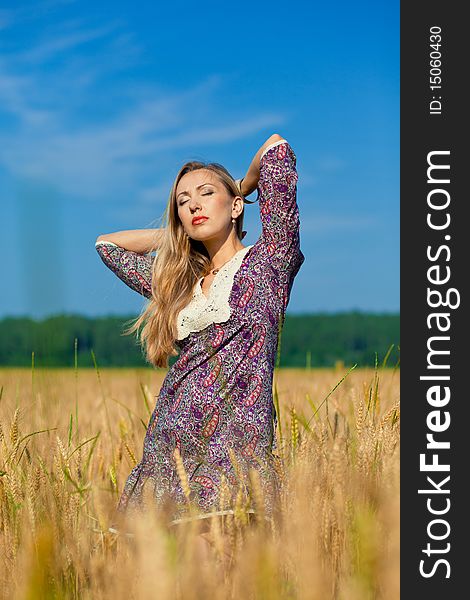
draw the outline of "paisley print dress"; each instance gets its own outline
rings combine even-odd
[[[180,354],[165,376],[144,438],[142,459],[130,472],[117,507],[118,511],[145,507],[143,486],[150,486],[152,502],[161,505],[170,501],[176,506],[175,514],[182,514],[189,500],[203,511],[219,511],[221,483],[234,495],[243,491],[250,503],[250,470],[255,469],[264,494],[266,512],[270,513],[280,488],[275,463],[275,428],[276,420],[272,391],[273,375],[279,338],[294,279],[304,261],[300,246],[296,157],[289,143],[284,140],[270,145],[261,157],[258,195],[262,232],[255,245],[244,249],[228,293],[229,310],[223,322],[212,322],[202,329],[190,332],[182,339],[175,340]],[[131,288],[150,299],[152,257],[132,252],[106,242],[98,242],[96,248],[105,264]],[[181,482],[174,454],[178,448],[189,488]]]

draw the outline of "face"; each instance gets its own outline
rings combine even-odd
[[[232,218],[236,218],[241,212],[244,204],[240,197],[233,198],[214,172],[204,169],[199,169],[185,174],[178,183],[176,190],[176,202],[177,212],[186,233],[193,239],[201,241],[226,237],[233,227]]]

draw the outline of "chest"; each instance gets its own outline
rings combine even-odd
[[[231,315],[229,299],[233,284],[235,275],[240,268],[244,257],[252,246],[247,246],[239,252],[215,274],[209,273],[203,278],[199,279],[196,283],[192,297],[188,305],[181,310],[177,316],[178,340],[182,340],[192,332],[202,331],[212,323],[221,323],[227,321]]]
[[[215,276],[215,275],[211,273],[207,275],[206,275],[200,284],[201,290],[205,297],[208,298],[209,296],[210,289],[214,280]]]

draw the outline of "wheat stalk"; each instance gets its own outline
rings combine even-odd
[[[173,455],[176,465],[176,469],[178,476],[180,480],[181,486],[186,499],[189,503],[190,495],[190,489],[188,477],[185,469],[181,455],[178,448],[175,448]]]

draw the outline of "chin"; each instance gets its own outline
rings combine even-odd
[[[194,240],[192,241],[203,243],[207,238],[207,236],[202,235],[195,233],[197,234],[191,235],[189,235],[189,239]]]
[[[199,241],[203,241],[207,236],[202,235],[197,232],[195,232],[189,236],[191,239]]]
[[[213,239],[217,237],[217,233],[208,232],[207,230],[205,231],[200,230],[202,231],[195,230],[190,236],[192,239],[203,242],[207,240]]]

